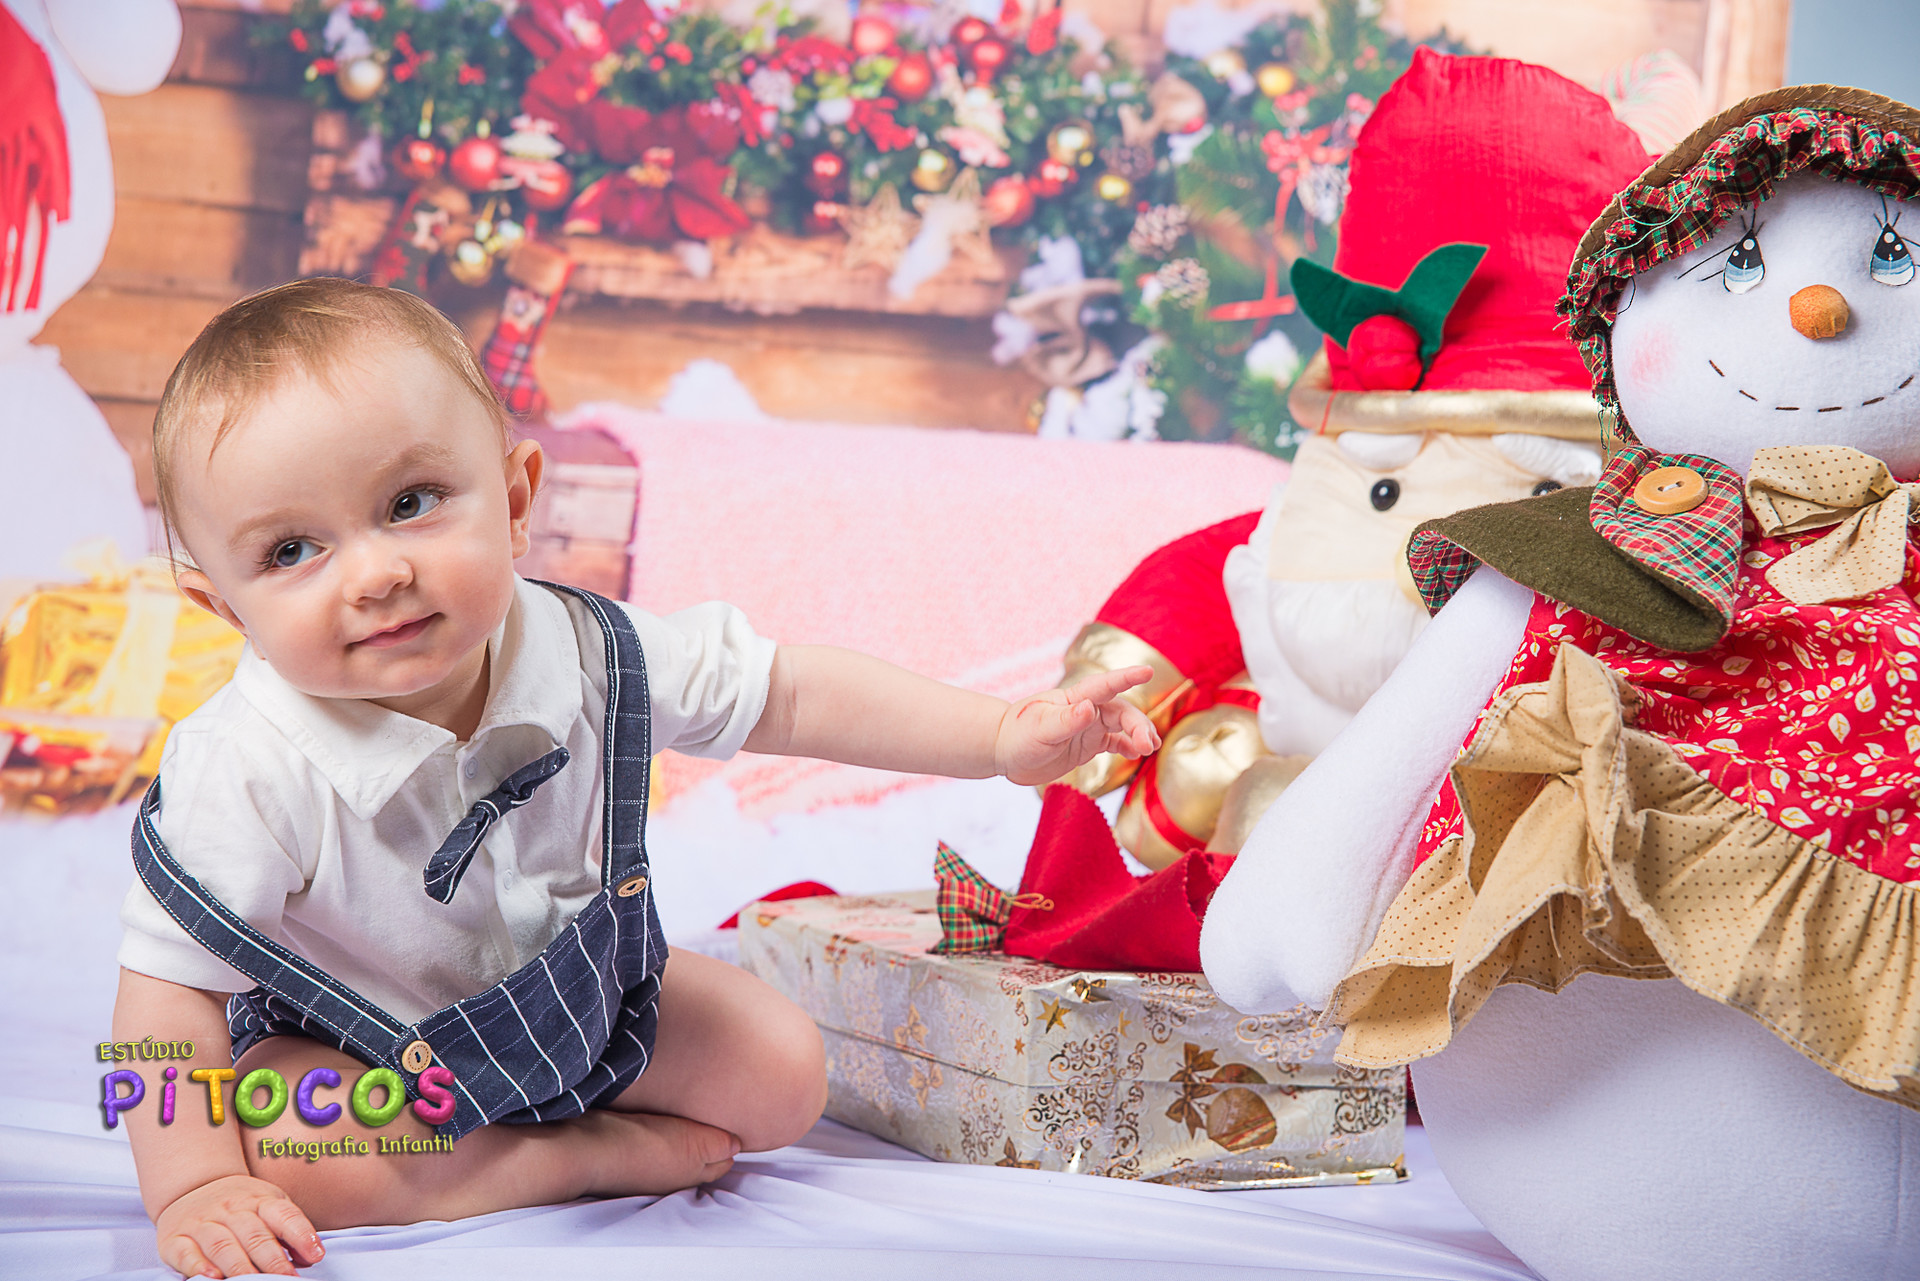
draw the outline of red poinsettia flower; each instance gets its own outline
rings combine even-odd
[[[657,19],[645,0],[621,0],[609,10],[598,0],[523,0],[508,21],[509,29],[538,58],[545,62],[572,50],[584,50],[593,59],[624,48]]]
[[[917,140],[917,132],[900,124],[893,114],[899,105],[894,98],[882,96],[870,99],[855,99],[848,127],[853,132],[866,134],[880,152],[885,152],[905,148]]]
[[[720,82],[715,84],[716,106],[739,130],[741,144],[750,147],[758,146],[768,135],[768,129],[777,116],[776,111],[755,99],[745,86],[737,82]]]
[[[1058,35],[1065,9],[1059,5],[1034,19],[1028,30],[1026,45],[1028,52],[1035,55],[1042,55],[1052,51],[1058,45]]]
[[[655,114],[594,102],[611,110],[590,112],[585,124],[601,157],[625,166],[586,187],[566,213],[566,231],[659,242],[683,239],[705,240],[745,231],[751,219],[724,191],[733,173],[723,159],[739,144],[740,132],[721,103],[706,103]]]
[[[846,72],[852,66],[853,54],[849,48],[820,37],[808,35],[782,41],[767,61],[767,65],[801,77],[821,69],[835,74]]]

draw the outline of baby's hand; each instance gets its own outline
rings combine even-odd
[[[278,1186],[247,1175],[232,1175],[213,1180],[177,1198],[155,1220],[161,1261],[185,1275],[221,1278],[258,1273],[296,1275],[287,1251],[303,1266],[318,1263],[325,1251],[311,1222]]]
[[[1113,752],[1132,759],[1159,749],[1160,737],[1144,713],[1118,695],[1153,678],[1153,669],[1145,665],[1091,675],[1070,687],[1046,691],[1013,704],[1003,717],[995,745],[995,762],[999,772],[1018,784],[1040,785],[1054,781],[1100,753]]]

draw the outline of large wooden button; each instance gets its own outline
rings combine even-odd
[[[433,1063],[433,1053],[429,1045],[423,1040],[415,1040],[404,1049],[401,1055],[402,1066],[410,1073],[417,1075]]]
[[[1638,481],[1632,495],[1633,501],[1645,512],[1655,515],[1667,515],[1685,513],[1700,505],[1707,496],[1707,483],[1699,473],[1687,467],[1663,467],[1648,473]]]
[[[617,886],[616,893],[622,897],[632,897],[642,892],[646,887],[648,883],[646,876],[637,875],[626,879]]]

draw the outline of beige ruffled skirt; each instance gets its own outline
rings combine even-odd
[[[1636,700],[1630,686],[1591,654],[1563,644],[1548,681],[1509,689],[1496,700],[1452,774],[1465,819],[1464,832],[1425,861],[1394,901],[1370,950],[1337,989],[1327,1017],[1347,1027],[1338,1058],[1355,1066],[1378,1067],[1418,1060],[1441,1050],[1500,984],[1518,982],[1555,993],[1582,973],[1682,980],[1690,989],[1754,1016],[1791,1046],[1858,1088],[1920,1109],[1920,885],[1895,883],[1831,855],[1730,799],[1683,762],[1666,742],[1630,727]]]

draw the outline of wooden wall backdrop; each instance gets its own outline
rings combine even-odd
[[[144,497],[151,503],[149,440],[154,406],[174,362],[208,318],[246,292],[292,277],[301,246],[313,110],[291,91],[293,72],[283,54],[253,47],[248,34],[260,11],[285,10],[288,0],[186,0],[183,48],[166,84],[143,98],[103,98],[118,184],[116,222],[104,263],[94,280],[51,319],[41,341],[57,346],[74,377],[98,402],[137,464]],[[791,316],[756,316],[698,304],[679,306],[576,299],[550,325],[540,365],[557,408],[607,398],[645,406],[657,402],[675,373],[702,356],[727,362],[769,413],[792,418],[1024,431],[1042,387],[1021,371],[993,366],[986,320],[813,311]],[[1586,84],[1642,52],[1671,47],[1701,73],[1709,101],[1723,104],[1782,81],[1789,0],[1384,0],[1385,14],[1420,36],[1442,27],[1492,52],[1545,63]],[[1069,0],[1127,46],[1150,55],[1173,0]],[[490,330],[500,286],[450,298],[449,308],[477,340]],[[1293,8],[1311,9],[1314,0],[1285,0]]]

